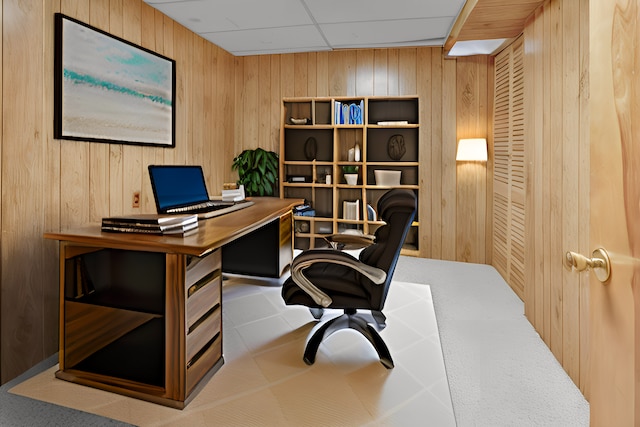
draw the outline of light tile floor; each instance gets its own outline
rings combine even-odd
[[[321,345],[314,365],[308,367],[302,359],[306,338],[316,323],[305,307],[284,306],[278,283],[235,277],[225,281],[223,291],[223,345],[225,364],[185,409],[181,411],[54,379],[56,366],[14,387],[11,392],[104,416],[141,426],[364,426],[456,426],[429,286],[398,282],[393,284],[386,303],[387,328],[380,333],[390,349],[395,365],[395,369],[387,370],[379,363],[376,352],[365,339],[355,332],[345,330],[334,334]],[[337,311],[328,311],[325,316],[338,315]]]

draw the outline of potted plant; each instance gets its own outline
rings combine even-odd
[[[279,165],[278,154],[272,151],[267,151],[261,148],[249,149],[243,151],[233,159],[232,170],[237,170],[239,178],[237,183],[244,186],[246,196],[271,196],[275,194],[275,190],[278,177],[278,169]]]
[[[346,165],[342,167],[344,177],[347,184],[352,185],[357,185],[358,177],[358,173],[359,167],[356,165]]]

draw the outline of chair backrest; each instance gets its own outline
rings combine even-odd
[[[405,239],[415,216],[417,208],[416,203],[416,197],[413,191],[402,189],[392,189],[386,193],[379,199],[377,207],[378,215],[386,224],[378,228],[375,233],[375,243],[361,251],[359,258],[362,262],[384,270],[388,274],[385,283],[379,286],[374,286],[372,290],[377,294],[372,300],[379,300],[379,311],[383,307],[398,259]]]

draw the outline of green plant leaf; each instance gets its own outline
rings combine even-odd
[[[275,176],[272,172],[269,172],[264,175],[266,180],[271,183],[274,184],[275,184],[276,181]]]

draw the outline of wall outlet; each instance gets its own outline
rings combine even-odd
[[[132,207],[135,208],[139,208],[140,206],[140,193],[141,192],[137,191],[133,193],[132,203]]]

